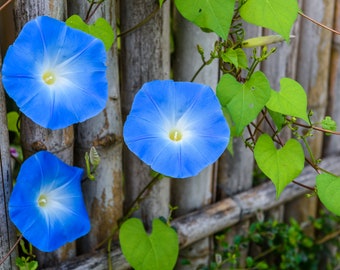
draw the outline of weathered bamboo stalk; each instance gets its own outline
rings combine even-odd
[[[233,139],[228,143],[232,145],[233,152],[232,155],[229,151],[225,151],[221,157],[218,164],[218,174],[217,197],[219,199],[223,199],[234,195],[251,188],[253,181],[253,176],[254,162],[253,153],[246,146],[243,139],[239,137]],[[247,220],[229,230],[226,236],[226,242],[231,243],[236,235],[242,235],[247,232],[249,225],[249,220]],[[252,38],[261,35],[261,28],[244,22],[245,38]],[[240,267],[244,266],[248,250],[245,248],[240,256]],[[251,49],[246,50],[248,60],[248,64],[250,64],[253,50]],[[242,137],[248,138],[250,133],[246,129]],[[242,76],[246,76],[246,71],[242,71]]]
[[[203,63],[197,49],[197,45],[204,49],[206,60],[210,58],[210,53],[214,48],[214,42],[218,39],[217,35],[204,33],[201,29],[185,19],[177,12],[175,12],[174,19],[175,48],[174,67],[174,80],[179,81],[190,81]],[[213,166],[209,166],[198,175],[187,179],[174,179],[171,183],[171,205],[179,207],[174,213],[174,217],[178,217],[207,205],[212,202],[214,187],[213,170]],[[206,238],[197,242],[185,249],[181,250],[180,257],[175,269],[196,269],[200,265],[207,265],[210,257],[210,239]],[[213,89],[216,89],[218,78],[218,62],[216,59],[213,63],[206,67],[199,73],[194,82],[202,83],[208,85]],[[184,265],[180,263],[181,258],[185,259],[190,261],[190,265]]]
[[[340,83],[340,36],[333,33],[333,38],[330,67],[329,87],[328,100],[326,115],[330,116],[335,120],[338,125],[339,130],[340,116],[340,93],[339,89]],[[340,136],[326,136],[325,141],[324,154],[328,155],[338,153],[340,152]],[[339,31],[340,29],[340,2],[336,1],[335,11],[334,18],[334,26],[333,28]]]
[[[55,154],[65,162],[69,164],[73,164],[73,145],[74,137],[73,126],[63,129],[53,131],[42,127],[36,124],[27,117],[23,116],[21,122],[21,143],[25,159],[26,158],[39,150],[47,150]],[[19,0],[15,1],[14,10],[14,17],[17,33],[21,30],[24,24],[40,15],[47,15],[54,18],[62,20],[65,20],[66,3],[65,1],[55,0],[44,1],[28,0],[23,1]],[[43,267],[48,265],[52,265],[58,262],[74,256],[76,254],[75,243],[70,243],[51,253],[36,252],[39,262],[39,266]]]
[[[289,184],[276,201],[276,191],[274,186],[271,182],[267,182],[249,190],[230,197],[178,218],[172,221],[172,225],[176,228],[179,238],[180,248],[185,248],[193,243],[234,225],[241,221],[245,221],[252,217],[260,210],[266,211],[279,206],[297,198],[307,193],[306,189],[302,188],[295,184]],[[99,252],[95,254],[89,254],[78,258],[76,265],[75,259],[64,263],[49,269],[67,270],[70,269],[93,269],[97,270],[106,268],[106,254]],[[315,182],[316,173],[314,169],[308,166],[296,180],[301,183],[308,186],[313,186]],[[333,156],[324,159],[321,164],[323,168],[336,174],[340,174],[339,160],[337,156]],[[129,269],[128,264],[124,260],[118,247],[111,254],[113,259],[112,262],[113,269]],[[304,200],[310,200],[310,198],[305,197]]]
[[[169,1],[165,2],[159,11],[158,1],[148,0],[124,0],[120,1],[121,43],[121,92],[123,121],[129,112],[136,92],[141,88],[144,83],[152,80],[169,79],[170,69],[170,24],[169,11],[170,5]],[[123,154],[123,158],[125,182],[125,210],[129,207],[134,199],[138,196],[139,192],[151,181],[150,168],[141,161],[133,154],[125,148]],[[168,210],[170,191],[169,179],[165,178],[156,184],[140,206],[139,210],[135,214],[140,217],[145,221],[147,227],[151,226],[152,219],[159,216],[168,216]],[[144,19],[150,18],[147,22]]]
[[[122,136],[121,132],[122,128],[120,102],[118,67],[117,43],[115,43],[107,53],[107,73],[109,98],[105,109],[97,116],[77,125],[76,130],[75,155],[75,164],[84,168],[84,157],[86,152],[89,152],[91,145],[95,147],[101,159],[99,166],[95,173],[96,181],[86,181],[83,186],[85,200],[90,217],[91,223],[91,230],[89,234],[79,240],[78,248],[81,253],[89,252],[99,243],[108,238],[119,219],[122,215],[123,207],[123,194],[122,187],[123,183],[122,168]],[[113,0],[108,0],[103,2],[100,7],[90,21],[91,24],[99,17],[105,18],[116,31],[116,2]],[[69,16],[78,13],[84,20],[89,6],[87,1],[80,0],[78,1],[68,1],[68,8]]]
[[[330,68],[330,57],[332,41],[332,36],[331,32],[322,28],[301,17],[299,44],[296,74],[296,80],[303,86],[307,93],[308,97],[308,107],[313,111],[312,122],[319,122],[325,117],[328,98],[328,88]],[[321,1],[305,0],[302,4],[302,11],[307,15],[329,26],[333,26],[334,8],[335,0],[325,0]],[[302,198],[288,204],[285,218],[288,222],[292,217],[299,221],[307,220],[309,216],[316,216],[317,212],[317,201],[315,198],[307,202]],[[323,141],[324,135],[320,132],[315,132],[312,138],[308,138],[313,153],[316,159],[322,157],[323,149]],[[304,229],[306,232],[313,236],[314,231],[312,227]]]
[[[11,165],[9,143],[9,136],[7,127],[6,106],[5,96],[1,81],[1,72],[0,75],[0,210],[1,208],[0,215],[0,260],[5,257],[15,243],[15,231],[10,221],[8,213],[8,203],[10,196],[12,188]],[[15,269],[15,258],[17,253],[16,249],[0,267],[1,270]],[[1,53],[0,55],[0,71],[2,66]]]

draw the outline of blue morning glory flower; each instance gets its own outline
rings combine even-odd
[[[2,71],[2,81],[7,93],[16,103],[22,112],[38,124],[46,128],[55,129],[64,128],[72,124],[84,121],[94,116],[104,109],[108,95],[106,73],[106,52],[103,42],[96,38],[81,31],[69,27],[63,22],[43,15],[27,23],[12,46],[10,46],[4,59]]]
[[[28,158],[22,165],[15,185],[9,201],[9,214],[12,221],[27,240],[34,246],[44,252],[50,252],[88,233],[90,229],[90,223],[88,215],[86,211],[81,189],[81,179],[84,171],[80,168],[69,166],[52,154],[46,151],[41,151]]]
[[[167,176],[178,178],[190,177],[198,174],[202,169],[216,161],[226,148],[229,142],[230,132],[228,125],[223,115],[219,101],[211,88],[205,85],[187,82],[175,82],[169,81],[154,81],[144,84],[140,91],[136,94],[131,111],[126,120],[123,131],[124,139],[129,149],[154,170]]]

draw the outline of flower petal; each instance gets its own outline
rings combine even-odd
[[[128,148],[156,171],[171,177],[182,178],[197,175],[202,169],[216,161],[228,145],[230,134],[230,130],[222,112],[220,104],[211,88],[201,84],[185,82],[161,81],[154,81],[145,84],[136,95],[131,110],[124,125],[123,135]],[[178,130],[182,137],[179,141],[170,140],[170,133],[172,129]]]
[[[12,221],[27,240],[40,250],[48,252],[52,251],[69,242],[71,242],[87,233],[90,228],[90,222],[85,207],[82,195],[80,182],[83,172],[80,168],[69,166],[50,153],[45,151],[41,151],[27,159],[22,165],[15,185],[9,201],[9,214]],[[47,203],[44,207],[39,205],[39,198],[41,194],[47,197]]]
[[[100,40],[83,32],[69,27],[63,22],[43,16],[26,23],[13,45],[9,47],[3,63],[2,78],[4,86],[9,96],[14,99],[21,111],[38,124],[46,128],[55,129],[64,128],[72,124],[84,121],[96,115],[105,108],[108,95],[106,73],[106,53],[104,45]],[[46,72],[51,72],[55,80],[49,84],[44,81],[43,77]]]

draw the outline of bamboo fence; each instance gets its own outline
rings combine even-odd
[[[122,135],[122,126],[129,111],[135,94],[145,82],[156,79],[174,79],[180,81],[189,81],[202,63],[196,47],[198,43],[203,47],[208,58],[217,36],[203,32],[197,27],[183,19],[176,11],[169,0],[159,10],[157,0],[106,0],[96,12],[91,23],[98,17],[104,17],[112,26],[115,31],[122,34],[108,53],[109,100],[104,111],[94,118],[80,124],[56,131],[43,129],[24,116],[21,121],[21,139],[25,158],[42,149],[47,149],[69,164],[84,166],[83,155],[92,146],[96,147],[101,157],[101,163],[97,173],[97,181],[85,183],[83,187],[86,204],[91,220],[91,231],[87,236],[52,253],[37,252],[41,269],[107,269],[107,254],[105,249],[94,250],[96,246],[107,237],[138,194],[151,179],[150,169],[124,147]],[[241,139],[232,140],[235,155],[224,153],[218,162],[201,172],[198,176],[187,179],[164,179],[155,185],[134,215],[143,219],[146,228],[150,229],[152,218],[169,215],[169,205],[178,206],[172,225],[178,230],[180,249],[179,260],[185,258],[191,261],[190,267],[178,263],[176,269],[193,269],[201,264],[208,264],[213,248],[212,236],[219,231],[230,228],[227,238],[246,232],[252,219],[259,210],[281,221],[286,221],[293,217],[302,222],[310,216],[315,216],[320,206],[316,198],[305,199],[306,190],[294,184],[288,186],[277,201],[274,186],[269,182],[257,186],[253,185],[254,160],[250,150],[246,149]],[[277,52],[259,67],[268,77],[273,88],[279,89],[279,79],[286,76],[295,79],[307,90],[310,109],[314,110],[313,121],[319,121],[326,115],[330,115],[340,124],[340,37],[316,26],[309,21],[299,17],[292,30],[294,37],[289,44],[277,44]],[[73,14],[85,16],[89,3],[83,0],[14,0],[0,12],[0,63],[6,49],[26,22],[40,15],[46,15],[64,20]],[[15,232],[6,211],[12,185],[4,90],[0,85],[0,245],[0,259],[5,255],[16,242]],[[300,0],[299,5],[307,15],[335,29],[340,29],[340,2],[333,0]],[[311,139],[312,148],[317,158],[323,158],[324,167],[340,175],[340,168],[337,164],[340,148],[339,137],[324,137],[319,133]],[[219,78],[218,63],[214,62],[200,73],[195,81],[207,84],[215,88]],[[116,242],[110,254],[113,269],[130,269]],[[312,168],[307,166],[297,181],[313,187],[316,174]],[[246,26],[246,38],[271,33],[260,27]],[[0,269],[15,269],[15,250]],[[124,33],[147,18],[148,20],[133,31]],[[292,135],[287,132],[284,136],[288,139]],[[0,0],[0,6],[7,1]]]

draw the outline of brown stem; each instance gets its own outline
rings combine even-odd
[[[322,238],[317,240],[316,243],[317,244],[319,245],[324,243],[338,236],[339,234],[340,236],[340,229],[338,229],[338,230],[331,233],[327,235]]]
[[[19,243],[22,238],[22,234],[21,233],[17,240],[13,246],[5,256],[1,259],[0,264],[1,265],[2,265],[14,250]]]
[[[6,6],[10,4],[11,1],[12,3],[12,0],[9,0],[6,2],[1,6],[0,7],[0,11],[4,9]]]
[[[161,6],[157,6],[147,17],[136,25],[129,29],[124,32],[123,32],[116,36],[118,37],[116,38],[121,37],[134,31],[145,24],[150,21],[153,17],[161,8]],[[166,1],[166,0],[162,3],[164,4]]]
[[[298,13],[305,18],[309,20],[319,26],[325,29],[330,31],[335,34],[340,35],[340,32],[329,27],[321,23],[306,15],[300,11]]]
[[[315,188],[305,185],[294,180],[292,182],[295,184],[300,186],[304,188],[312,191],[315,192]]]
[[[95,13],[99,7],[103,2],[104,1],[99,1],[101,2],[98,2],[96,6],[92,12],[91,11],[91,10],[93,6],[93,4],[91,4],[91,7],[90,7],[86,16],[86,18],[84,22],[87,23],[88,23],[91,18]]]
[[[324,129],[323,128],[311,125],[306,125],[301,123],[295,122],[294,123],[295,125],[309,129],[312,128],[312,129],[326,133],[329,133],[335,135],[340,135],[340,131],[335,131]],[[291,119],[287,118],[288,121],[291,121]]]

